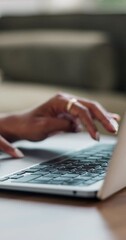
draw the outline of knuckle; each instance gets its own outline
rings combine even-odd
[[[72,96],[64,92],[59,92],[56,94],[56,98],[61,99],[63,99],[66,100],[64,99],[69,100],[71,97]]]
[[[80,112],[80,114],[79,114],[81,119],[85,119],[85,120],[90,118],[90,113],[88,108],[87,107],[83,107]]]
[[[92,101],[91,103],[91,107],[94,109],[98,109],[102,106],[101,105],[100,103],[96,101]]]
[[[84,106],[83,111],[85,115],[89,115],[89,110],[86,106],[85,108]]]
[[[57,98],[62,98],[64,96],[63,92],[59,92],[54,96]]]
[[[62,92],[58,92],[53,98],[52,100],[53,106],[57,106],[57,103],[63,99],[64,97]]]

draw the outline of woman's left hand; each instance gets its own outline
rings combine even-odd
[[[87,130],[93,139],[98,140],[100,137],[99,132],[95,124],[95,120],[98,120],[104,127],[108,131],[115,134],[118,130],[118,122],[120,118],[118,114],[111,113],[104,109],[98,102],[83,98],[81,98],[64,93],[60,93],[55,96],[45,103],[31,110],[26,111],[23,113],[18,113],[4,116],[0,118],[0,133],[3,137],[9,141],[12,141],[21,139],[25,139],[33,141],[41,140],[47,138],[49,135],[54,134],[59,131],[70,132],[75,132],[80,130],[80,126],[84,126]]]

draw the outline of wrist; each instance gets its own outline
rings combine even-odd
[[[14,114],[10,114],[2,113],[4,114],[0,114],[0,135],[1,135],[6,139],[10,141],[13,141],[18,140],[17,131],[16,133],[16,128],[18,124],[18,115]]]

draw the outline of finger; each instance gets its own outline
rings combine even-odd
[[[118,122],[122,119],[121,118],[119,114],[113,113],[108,113],[108,116],[114,119]]]
[[[82,105],[87,107],[90,110],[92,117],[100,121],[105,128],[109,131],[113,133],[117,133],[119,127],[117,122],[120,121],[120,117],[119,115],[114,113],[112,114],[113,113],[108,113],[102,105],[95,101],[92,101],[88,99],[84,99],[79,97],[79,98],[76,99],[82,104]]]
[[[13,147],[8,141],[1,136],[0,137],[0,149],[4,152],[10,155],[15,158],[22,158],[24,156],[22,152],[18,149]]]
[[[115,133],[118,131],[118,124],[116,120],[114,120],[114,118],[109,116],[108,113],[99,103],[95,102],[90,102],[88,106],[88,107],[95,118],[100,121],[105,128],[110,132]]]
[[[75,118],[74,121],[74,132],[80,132],[84,131],[84,124],[83,126],[79,118]]]
[[[58,117],[58,118],[65,119],[71,121],[71,122],[73,126],[73,127],[72,131],[76,132],[80,132],[84,130],[84,129],[79,119],[80,118],[76,118],[71,115],[67,113],[61,113],[63,114],[59,114]]]
[[[86,108],[90,113],[90,117],[88,117],[89,120],[89,124],[85,117],[85,120],[85,121],[81,119],[83,125],[84,121],[89,132],[94,139],[98,139],[99,138],[99,134],[97,130],[93,121],[93,118],[95,118],[100,121],[105,128],[109,131],[113,133],[116,133],[118,129],[118,126],[116,121],[112,121],[115,119],[109,117],[107,113],[103,107],[99,104],[95,102],[92,101],[92,103],[90,100],[86,99],[77,98],[78,102],[84,107],[83,111],[84,110],[86,106]],[[60,114],[61,113],[67,112],[68,114],[67,108],[69,101],[73,96],[71,96],[67,94],[59,94],[52,100],[50,101],[52,102],[51,109],[51,114],[55,116]],[[89,113],[85,115],[89,115]],[[75,104],[71,105],[74,106],[74,105]],[[46,108],[47,110],[47,107]],[[80,119],[80,116],[79,117]]]
[[[99,141],[100,137],[99,133],[95,125],[92,117],[88,109],[78,102],[77,102],[73,104],[71,108],[70,112],[75,118],[79,118],[81,122],[87,129],[92,138],[98,141]]]
[[[73,116],[76,120],[76,118],[80,119],[81,122],[84,127],[86,127],[92,138],[99,141],[100,137],[99,132],[98,132],[93,120],[93,119],[87,107],[83,106],[81,103],[77,102],[75,103],[73,103],[71,108],[69,114]],[[58,97],[58,101],[56,101],[55,109],[55,113],[56,112],[60,113],[62,109],[62,112],[64,112],[68,113],[67,110],[67,105],[70,99],[69,100],[69,96],[65,95],[59,95]]]

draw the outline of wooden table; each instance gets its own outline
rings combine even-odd
[[[41,239],[48,240],[65,240],[69,239],[74,240],[96,240],[105,240],[126,239],[126,230],[125,226],[126,220],[126,190],[119,193],[111,198],[103,202],[93,201],[86,201],[77,199],[73,199],[50,197],[43,196],[37,195],[33,195],[14,193],[0,193],[0,212],[1,216],[0,227],[0,238],[3,240],[11,240],[9,239],[18,240],[26,239],[37,240]]]
[[[49,196],[35,194],[31,194],[12,192],[5,191],[7,192],[0,191],[0,214],[1,218],[0,225],[0,239],[3,240],[52,240],[117,240],[126,239],[126,190],[123,190],[105,201],[88,200]],[[17,170],[25,166],[31,165],[32,161],[29,161],[21,159],[23,160],[0,160],[0,175],[11,172],[11,170]],[[42,145],[45,150],[49,143],[53,149],[57,144],[52,137],[53,140],[45,141]],[[80,143],[84,146],[84,138],[83,134],[79,134]],[[71,148],[74,148],[78,138],[76,137]],[[69,138],[65,134],[64,140],[69,140]],[[63,142],[63,136],[57,140]],[[87,141],[90,138],[86,136]]]

